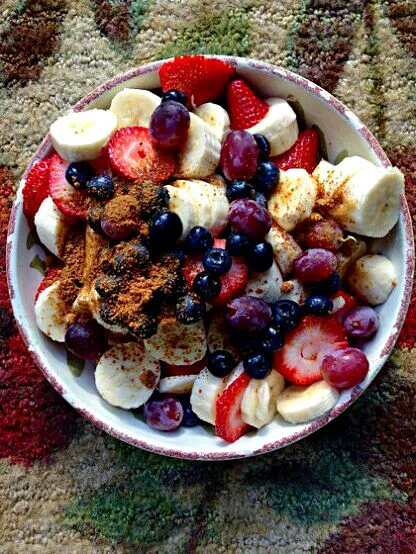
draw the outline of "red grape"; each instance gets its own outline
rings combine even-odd
[[[343,240],[343,234],[342,230],[336,222],[332,220],[326,220],[322,219],[322,220],[310,222],[305,228],[301,234],[301,239],[306,248],[312,249],[317,248],[328,250],[335,253],[341,247]]]
[[[271,217],[268,210],[253,200],[249,199],[237,199],[231,203],[228,216],[228,220],[234,231],[244,234],[251,238],[262,238],[267,234],[271,227]]]
[[[186,107],[178,102],[172,101],[167,101],[159,105],[152,114],[149,127],[149,133],[153,143],[158,149],[170,150],[178,148],[185,142],[190,124],[190,114]]]
[[[230,132],[227,136],[222,146],[220,163],[225,177],[229,180],[248,180],[252,178],[257,168],[258,152],[258,146],[252,134],[246,131],[240,130],[236,130]]]
[[[306,250],[297,256],[294,263],[294,268],[297,278],[303,283],[317,282],[328,277],[336,270],[337,264],[337,258],[332,252],[319,248]]]
[[[374,309],[368,306],[359,306],[349,311],[343,321],[344,328],[348,336],[356,338],[368,338],[374,335],[378,329],[379,325],[379,319],[377,314]]]
[[[271,320],[272,314],[270,307],[263,301],[257,298],[249,296],[245,296],[232,300],[228,305],[227,320],[232,327],[240,331],[250,332],[263,330]]]
[[[344,389],[352,387],[361,382],[367,374],[369,369],[369,363],[367,358],[361,350],[351,347],[340,349],[326,355],[323,359],[321,365],[321,372],[324,380],[331,385],[339,389]]]
[[[144,415],[147,424],[151,427],[160,431],[172,431],[179,427],[183,418],[183,408],[181,403],[173,397],[166,397],[148,401],[144,406]]]
[[[85,360],[95,360],[99,358],[107,348],[108,344],[102,327],[100,327],[96,321],[91,320],[86,323],[75,323],[69,326],[65,335],[65,344],[68,350],[76,356]]]

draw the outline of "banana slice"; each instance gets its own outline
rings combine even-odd
[[[159,392],[165,394],[165,393],[172,394],[187,394],[191,392],[193,387],[194,382],[196,378],[196,375],[184,375],[182,376],[175,376],[165,377],[160,380],[159,385]]]
[[[314,178],[303,169],[296,168],[285,171],[281,171],[279,184],[276,190],[271,196],[268,203],[268,208],[274,222],[286,231],[290,231],[294,229],[296,225],[308,218],[311,214],[316,201],[317,193],[317,186]]]
[[[292,271],[295,258],[303,251],[291,235],[279,227],[277,224],[273,223],[271,228],[265,239],[272,245],[276,261],[284,277]]]
[[[110,331],[117,334],[126,335],[128,334],[128,330],[116,324],[110,324],[103,320],[100,314],[100,307],[103,303],[101,298],[95,289],[94,284],[92,284],[91,289],[90,295],[88,300],[84,300],[89,303],[89,307],[92,314],[94,318],[101,326]]]
[[[224,312],[215,310],[210,313],[210,318],[207,337],[208,348],[210,352],[214,352],[216,350],[225,350],[231,353],[237,361],[241,359],[241,354],[238,349],[234,346]]]
[[[209,220],[207,226],[214,236],[218,236],[226,227],[228,220],[229,203],[226,194],[226,189],[225,182],[221,185],[221,181],[217,177],[215,185],[204,181],[196,181],[201,189],[201,195],[205,195],[208,201],[209,207],[208,213],[209,215]],[[205,217],[201,213],[200,217],[201,221]]]
[[[374,306],[385,302],[396,284],[395,277],[395,269],[391,261],[385,255],[368,255],[360,258],[355,264],[349,276],[348,281],[353,293],[360,299],[369,304]]]
[[[271,149],[270,156],[276,156],[288,150],[296,142],[299,132],[297,123],[296,114],[287,102],[280,98],[270,98],[266,100],[270,107],[268,112],[262,120],[254,126],[248,129],[250,133],[254,134],[258,133],[264,135],[269,141]]]
[[[64,304],[59,293],[60,282],[58,281],[42,291],[36,301],[34,309],[37,324],[40,330],[51,339],[58,342],[64,342],[66,331],[69,325],[65,316],[67,315]]]
[[[282,276],[275,261],[267,271],[259,273],[253,272],[252,273],[246,285],[245,294],[259,298],[268,303],[272,303],[277,301],[281,295],[281,286],[283,281]]]
[[[265,379],[251,379],[247,388],[243,396],[241,407],[243,421],[248,424],[258,429],[271,422],[277,412],[276,403],[277,398],[284,388],[285,384],[284,378],[277,371],[273,370]]]
[[[41,204],[35,216],[34,221],[37,233],[42,244],[53,254],[59,258],[62,254],[62,248],[64,244],[66,234],[68,229],[64,215],[57,208],[51,197],[48,196]]]
[[[348,271],[353,267],[356,261],[367,253],[367,246],[366,242],[351,235],[347,235],[340,249],[336,254],[337,260],[337,271],[342,278],[347,275]]]
[[[191,407],[195,414],[202,420],[215,425],[216,409],[216,404],[217,400],[225,388],[227,380],[227,376],[223,378],[215,377],[207,368],[203,368],[196,378],[194,382],[190,398]]]
[[[149,355],[145,350],[142,343],[135,342],[115,345],[102,356],[98,362],[95,373],[95,382],[99,393],[109,404],[126,409],[138,408],[148,400],[158,384],[160,376],[160,363]]]
[[[291,300],[301,305],[302,305],[307,296],[307,293],[302,283],[296,279],[284,281],[281,286],[281,295],[280,299],[286,299]]]
[[[228,113],[224,108],[217,104],[209,102],[196,107],[194,111],[196,115],[206,122],[211,128],[219,139],[222,142],[230,129],[230,119]]]
[[[286,420],[292,423],[305,423],[322,416],[336,405],[339,398],[339,392],[329,384],[322,380],[307,386],[292,385],[286,388],[277,398],[276,404],[278,413]]]
[[[190,124],[187,139],[179,155],[178,165],[175,175],[176,177],[193,178],[202,178],[208,176],[214,172],[219,163],[220,158],[221,146],[220,140],[213,129],[204,121],[195,114],[190,113]]]
[[[195,216],[195,225],[199,225],[208,228],[211,220],[211,210],[210,199],[200,185],[202,181],[196,180],[177,180],[172,183],[172,186],[181,189],[187,199],[187,203],[192,203],[194,208]]]
[[[136,126],[149,127],[150,120],[154,110],[158,107],[161,102],[161,98],[155,94],[147,90],[126,88],[115,95],[111,103],[110,109],[117,119],[117,129],[130,126]]]
[[[106,146],[110,138],[117,126],[117,118],[110,110],[93,109],[85,112],[72,112],[56,120],[50,127],[50,131],[52,143],[55,149],[62,158],[68,161],[73,162],[95,159],[100,156],[103,147]]]
[[[169,194],[169,209],[177,214],[181,220],[183,228],[181,237],[182,241],[186,238],[192,228],[198,224],[197,211],[197,205],[193,200],[193,198],[185,189],[170,185],[164,185]]]

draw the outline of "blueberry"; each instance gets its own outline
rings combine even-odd
[[[143,314],[140,319],[140,325],[135,327],[134,329],[130,329],[131,333],[138,338],[144,340],[149,338],[156,334],[157,330],[157,324],[156,320],[151,317],[147,315]]]
[[[200,423],[200,419],[198,417],[193,411],[189,402],[189,401],[183,403],[183,418],[181,422],[181,425],[187,427],[194,427]]]
[[[275,187],[279,180],[280,174],[279,169],[275,166],[273,162],[269,161],[264,161],[258,163],[256,171],[252,180],[256,190],[266,195],[268,195]]]
[[[104,275],[100,277],[95,281],[95,290],[102,298],[106,298],[119,291],[121,285],[120,280],[114,277]]]
[[[72,162],[68,167],[65,174],[66,180],[73,186],[78,189],[85,189],[89,180],[94,176],[93,170],[91,166],[86,162]]]
[[[256,242],[250,247],[247,255],[247,259],[249,267],[253,270],[258,272],[262,272],[268,270],[272,266],[273,262],[273,249],[270,243],[264,240]]]
[[[233,256],[245,256],[250,248],[251,242],[249,238],[246,235],[237,233],[231,233],[227,239],[226,243],[226,247],[229,253]]]
[[[250,198],[253,191],[253,187],[247,182],[243,180],[235,180],[228,183],[226,190],[226,195],[230,203],[234,200],[242,198]]]
[[[236,331],[231,330],[231,334],[232,340],[235,346],[245,354],[249,354],[256,351],[259,351],[259,342],[261,342],[262,336],[257,333]]]
[[[174,300],[187,294],[188,288],[184,279],[180,273],[170,273],[167,277],[164,282],[160,287],[159,292],[169,300]]]
[[[263,334],[261,343],[261,347],[264,351],[269,352],[274,352],[282,348],[284,344],[284,337],[282,332],[274,326],[270,325]]]
[[[176,305],[176,316],[179,322],[185,324],[191,324],[201,320],[204,317],[206,310],[205,302],[201,299],[195,294],[189,294],[179,299]]]
[[[224,249],[220,248],[211,248],[205,252],[202,261],[204,267],[207,272],[218,275],[222,275],[226,273],[230,270],[232,264],[232,260],[230,255],[228,251]]]
[[[233,356],[230,352],[223,350],[217,350],[210,354],[208,365],[208,369],[214,376],[219,377],[224,377],[232,371],[236,364],[235,360]]]
[[[212,235],[209,230],[205,228],[200,226],[196,226],[191,229],[188,235],[186,243],[189,251],[196,253],[202,253],[213,246],[214,240]]]
[[[310,313],[318,315],[325,315],[332,311],[333,307],[333,302],[328,297],[319,295],[312,295],[307,297],[303,305],[304,310]]]
[[[313,283],[312,286],[313,291],[317,294],[327,295],[331,295],[341,290],[342,286],[342,281],[340,276],[336,271],[328,277],[319,282]]]
[[[170,251],[170,254],[179,261],[180,266],[182,267],[185,261],[185,253],[183,249],[178,247]]]
[[[200,273],[195,277],[193,282],[192,289],[200,296],[207,301],[211,300],[220,294],[221,290],[221,283],[218,277],[209,273],[205,271]]]
[[[87,185],[87,192],[92,196],[100,200],[107,200],[111,199],[114,195],[114,182],[111,176],[107,175],[101,175],[92,178]]]
[[[173,246],[181,236],[183,229],[182,223],[179,217],[176,213],[169,211],[159,211],[151,217],[149,224],[149,233],[152,244],[163,251]]]
[[[110,265],[113,273],[119,274],[135,267],[143,269],[149,266],[150,262],[150,255],[148,249],[140,243],[129,243],[111,260]]]
[[[291,300],[287,299],[282,299],[271,305],[272,315],[273,320],[277,329],[285,332],[290,330],[296,327],[299,322],[301,317],[302,311],[299,305],[295,302]]]
[[[259,152],[259,159],[265,159],[265,160],[269,157],[270,153],[270,144],[266,137],[264,135],[260,134],[253,134],[254,138],[257,144]]]
[[[253,190],[252,196],[251,198],[258,204],[267,209],[268,208],[267,204],[267,200],[265,196],[260,192],[256,190]]]
[[[252,378],[258,379],[262,379],[266,377],[271,372],[272,368],[272,363],[271,356],[266,353],[261,352],[259,353],[255,353],[251,355],[244,359],[243,364],[244,369],[247,374]]]
[[[186,107],[187,105],[187,98],[185,94],[178,90],[172,89],[163,93],[161,101],[162,103],[166,102],[171,101],[179,102],[180,103]]]
[[[99,234],[103,234],[103,232],[101,226],[101,218],[104,210],[101,206],[98,206],[91,208],[88,214],[87,220],[89,225],[93,230],[94,231]]]

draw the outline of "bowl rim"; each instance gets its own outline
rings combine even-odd
[[[200,460],[226,460],[243,458],[266,453],[291,444],[323,427],[350,406],[366,389],[381,369],[394,346],[404,322],[410,302],[413,284],[414,262],[414,248],[412,223],[405,196],[403,195],[401,205],[401,214],[405,240],[405,263],[404,286],[397,318],[391,327],[392,331],[388,337],[380,354],[384,359],[379,365],[365,387],[356,386],[348,399],[324,416],[309,423],[306,428],[286,438],[269,442],[254,450],[245,449],[240,452],[198,452],[197,448],[191,451],[186,451],[157,446],[147,439],[139,440],[99,419],[85,408],[79,406],[76,398],[70,390],[66,390],[59,381],[50,372],[48,368],[41,360],[32,343],[23,323],[15,316],[18,329],[27,348],[33,359],[46,378],[60,395],[79,413],[94,425],[121,440],[150,452],[178,458]],[[274,75],[305,89],[322,101],[329,104],[342,118],[358,132],[384,167],[391,165],[387,156],[373,135],[353,112],[331,94],[319,86],[305,78],[288,70],[269,63],[249,58],[230,56],[207,55],[205,56],[222,60],[236,67],[240,64],[246,67]],[[67,111],[81,111],[104,93],[135,77],[156,71],[166,62],[174,58],[170,58],[148,63],[118,75],[98,86],[86,95]],[[10,260],[14,241],[8,240],[15,230],[17,221],[23,214],[21,210],[21,194],[17,193],[10,213],[7,238],[6,259],[6,269],[8,286],[13,312],[18,312]],[[24,180],[33,164],[44,155],[45,151],[51,144],[50,136],[48,132],[29,161],[19,183]]]

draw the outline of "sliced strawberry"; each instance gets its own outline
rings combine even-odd
[[[105,147],[102,154],[97,158],[88,162],[92,166],[95,175],[101,175],[109,172],[111,168],[110,164],[110,160],[108,156],[108,152]]]
[[[322,379],[321,372],[321,363],[324,356],[338,349],[348,347],[348,342],[343,327],[334,317],[326,316],[306,315],[298,326],[287,334],[284,347],[274,354],[274,367],[286,380],[299,385],[307,385]]]
[[[227,63],[219,60],[198,55],[191,56],[187,56],[177,57],[172,61],[165,63],[159,70],[159,74],[162,90],[165,92],[172,89],[180,90],[187,96],[189,107],[196,106],[214,100],[223,94],[226,85],[235,74],[235,69]]]
[[[241,411],[241,405],[244,394],[250,381],[250,377],[244,371],[236,380],[232,382],[230,386],[225,389],[216,402],[216,412],[215,431],[217,436],[230,443],[236,441],[248,431],[250,426],[243,421]]]
[[[42,291],[53,284],[59,277],[61,270],[61,268],[57,266],[52,266],[47,269],[47,271],[36,292],[35,299],[35,303]]]
[[[231,82],[227,88],[227,100],[230,119],[232,129],[247,129],[259,123],[266,115],[269,109],[269,105],[258,97],[253,90],[252,90],[243,79],[238,79]]]
[[[87,219],[90,202],[90,199],[85,190],[79,190],[73,187],[66,179],[65,174],[66,170],[69,165],[68,161],[62,159],[58,154],[54,154],[51,159],[50,163],[49,182],[49,193],[58,209],[65,215],[79,219]]]
[[[175,163],[173,155],[169,153],[156,150],[152,144],[148,129],[144,127],[124,127],[115,132],[110,141],[108,146],[108,150],[111,166],[116,172],[125,178],[143,182],[147,180],[154,182],[162,181],[170,177],[173,173],[175,169]]]
[[[341,324],[348,312],[359,305],[359,304],[356,298],[342,290],[332,296],[331,299],[334,303],[334,308],[333,315]],[[342,302],[343,300],[344,304],[339,308],[337,308],[337,304]]]
[[[28,175],[22,192],[23,198],[23,212],[27,219],[30,225],[33,225],[34,218],[43,200],[47,197],[49,192],[48,187],[49,182],[50,160],[46,159],[35,163],[30,170]]]
[[[293,168],[303,168],[309,173],[313,172],[319,161],[319,137],[318,132],[314,129],[306,129],[300,133],[296,142],[289,150],[278,156],[272,158],[271,160],[279,169],[286,170]]]
[[[205,356],[203,359],[193,364],[189,365],[177,365],[165,364],[163,370],[162,369],[164,376],[173,376],[194,375],[198,375],[203,368],[207,366],[207,360]]]

